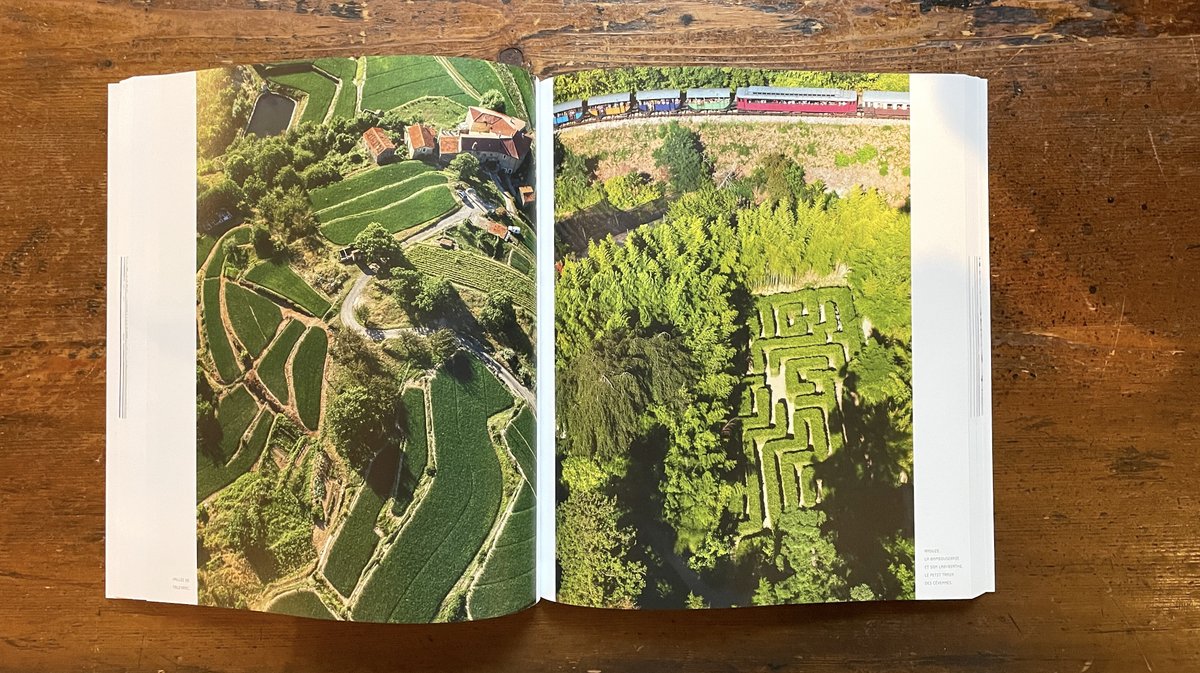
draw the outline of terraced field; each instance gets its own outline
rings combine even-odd
[[[352,614],[355,620],[427,623],[435,617],[444,598],[466,570],[487,537],[499,511],[502,495],[501,469],[487,429],[487,418],[513,404],[512,397],[479,360],[473,358],[458,378],[443,370],[430,383],[438,472],[411,520],[371,575]]]
[[[362,572],[374,552],[379,540],[375,532],[376,521],[386,501],[390,497],[397,475],[401,454],[397,445],[393,444],[382,449],[372,463],[364,484],[331,549],[323,573],[334,588],[344,596],[350,596]]]
[[[471,592],[468,603],[471,616],[477,619],[494,617],[511,613],[531,605],[536,601],[534,582],[535,534],[535,499],[530,484],[523,484],[518,494],[514,509],[494,548],[486,561],[483,571]]]
[[[335,220],[321,226],[320,230],[323,235],[335,244],[344,245],[352,243],[355,237],[372,222],[380,222],[390,233],[397,233],[424,223],[433,221],[457,209],[459,205],[448,186],[444,185],[427,187],[421,191],[378,209],[367,210]]]
[[[282,319],[282,313],[277,305],[265,297],[234,283],[230,282],[225,284],[225,303],[230,323],[237,338],[253,358],[257,358],[272,339]]]
[[[257,461],[267,443],[274,417],[268,410],[260,410],[253,397],[244,386],[238,386],[221,400],[218,406],[217,417],[223,434],[215,447],[198,446],[196,479],[197,487],[197,501],[201,501],[232,482],[248,471]]]
[[[739,413],[747,463],[757,468],[747,471],[735,510],[744,516],[738,531],[748,535],[770,526],[781,513],[796,508],[813,506],[821,501],[821,485],[815,480],[812,465],[841,450],[845,435],[838,424],[842,378],[845,365],[863,346],[862,326],[848,287],[829,287],[759,297],[750,326],[750,365],[742,386],[742,400]]]
[[[473,105],[477,101],[462,90],[446,70],[436,60],[417,56],[368,56],[366,60],[366,80],[364,85],[362,105],[364,109],[389,110],[422,96],[443,96],[465,105]]]
[[[327,619],[333,619],[334,616],[315,593],[305,590],[286,594],[278,598],[267,607],[267,611],[275,613],[304,617]]]
[[[341,181],[311,191],[309,195],[314,209],[318,213],[353,198],[399,182],[423,173],[432,172],[437,169],[422,161],[411,160],[386,165],[357,173]]]
[[[296,409],[301,419],[310,430],[316,430],[320,419],[321,401],[328,344],[328,337],[325,331],[318,327],[311,327],[306,333],[296,350],[292,363],[292,375]]]
[[[416,269],[426,274],[444,277],[453,283],[486,292],[504,288],[513,296],[515,304],[531,312],[536,308],[536,289],[532,278],[517,271],[511,267],[477,254],[457,249],[447,250],[440,247],[423,244],[415,244],[406,249],[406,256]]]
[[[290,401],[290,394],[285,371],[288,359],[296,343],[304,332],[303,324],[295,320],[290,320],[265,355],[258,365],[257,370],[259,378],[265,386],[281,403],[286,404]]]
[[[286,300],[314,317],[322,317],[330,308],[330,302],[309,285],[287,265],[271,261],[264,261],[249,270],[245,276],[245,280],[269,291]]]
[[[521,471],[528,481],[530,485],[536,488],[536,461],[535,440],[535,425],[531,407],[525,406],[505,431],[505,435],[507,444],[516,459]]]
[[[327,58],[315,60],[315,65],[341,81],[341,91],[334,102],[333,117],[352,118],[357,115],[357,89],[354,82],[357,73],[358,65],[357,59],[347,58]]]
[[[311,70],[285,74],[270,74],[269,78],[273,81],[296,90],[306,93],[306,101],[299,123],[307,123],[320,124],[324,121],[334,99],[337,85],[326,76]]]
[[[425,391],[419,388],[410,388],[401,395],[408,413],[407,422],[407,436],[402,467],[396,489],[395,500],[393,506],[393,515],[400,516],[411,505],[416,487],[427,467],[429,459],[429,448],[427,432],[428,427],[425,410]]]

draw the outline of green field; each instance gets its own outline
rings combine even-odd
[[[477,619],[495,617],[511,613],[533,604],[536,600],[534,581],[535,535],[535,500],[532,489],[528,484],[522,484],[514,509],[484,567],[483,571],[472,590],[469,602],[472,617]]]
[[[467,110],[466,106],[453,100],[440,97],[422,97],[401,105],[396,108],[402,114],[403,118],[413,121],[420,121],[439,129],[452,128],[462,122],[465,117]]]
[[[250,290],[231,282],[225,286],[226,310],[235,334],[253,358],[257,358],[274,336],[282,317],[279,307],[268,299]]]
[[[309,196],[315,212],[319,212],[348,200],[420,174],[437,170],[423,161],[412,160],[395,163],[357,173],[341,181],[310,191]]]
[[[410,388],[403,392],[402,397],[407,413],[407,437],[404,454],[404,460],[397,488],[396,497],[393,507],[393,513],[398,516],[411,504],[416,487],[428,464],[429,454],[425,408],[424,402],[425,394],[424,390],[419,388]]]
[[[285,372],[288,358],[300,336],[304,333],[304,325],[297,320],[290,320],[257,366],[258,376],[265,386],[281,403],[286,404],[291,400]]]
[[[210,236],[202,234],[197,234],[197,260],[196,267],[198,271],[201,268],[216,244],[216,239]]]
[[[274,415],[265,409],[259,412],[253,429],[231,461],[220,465],[202,452],[198,453],[196,477],[197,503],[228,485],[250,470],[260,457],[265,447],[273,425]],[[236,390],[246,391],[244,387],[240,387]],[[236,432],[236,428],[232,428],[230,432]]]
[[[245,280],[271,291],[313,316],[320,318],[330,309],[330,303],[291,269],[288,265],[270,261],[264,261],[248,271],[245,276]]]
[[[390,496],[397,474],[400,458],[399,446],[390,443],[376,457],[372,463],[363,487],[348,515],[331,549],[323,573],[334,588],[345,597],[351,594],[380,540],[375,531],[376,520],[386,501]]]
[[[328,78],[314,71],[309,71],[285,74],[270,74],[269,79],[282,85],[307,93],[307,99],[299,123],[309,123],[320,124],[324,122],[334,98],[336,89],[336,84]]]
[[[499,78],[491,63],[481,60],[466,58],[449,58],[448,60],[453,68],[481,95],[492,88],[504,94],[507,114],[516,115],[520,109],[503,83]]]
[[[294,616],[327,619],[334,619],[335,617],[323,603],[317,595],[310,591],[297,591],[282,596],[273,601],[267,608],[269,612]]]
[[[532,278],[517,271],[511,267],[477,254],[460,250],[447,250],[436,246],[417,244],[406,249],[406,255],[415,268],[425,274],[443,277],[453,283],[486,292],[502,289],[507,290],[513,297],[516,304],[532,313],[536,306],[536,289]]]
[[[506,440],[521,469],[531,486],[536,486],[535,424],[531,409],[525,405],[506,430],[505,434]]]
[[[205,340],[220,379],[227,384],[235,380],[241,371],[221,319],[220,302],[221,278],[208,278],[202,282],[202,305]]]
[[[369,56],[366,60],[366,79],[363,90],[362,107],[366,109],[388,110],[423,96],[444,96],[465,105],[475,104],[475,99],[463,92],[440,63],[430,57],[416,56]]]
[[[292,374],[296,408],[304,424],[311,430],[317,429],[320,418],[320,409],[326,357],[328,349],[328,338],[324,330],[317,326],[309,329],[298,346],[292,364]]]
[[[354,81],[357,72],[358,64],[357,59],[347,58],[326,58],[316,60],[313,64],[337,78],[341,81],[341,89],[334,103],[333,117],[352,118],[357,115],[357,91]]]
[[[514,404],[511,396],[481,362],[472,357],[458,378],[443,370],[431,382],[433,418],[438,471],[420,507],[372,575],[352,614],[357,621],[430,622],[437,614],[439,606],[481,548],[499,512],[502,496],[501,470],[487,430],[488,417]]]
[[[322,211],[317,215],[322,223],[331,224],[345,218],[382,212],[389,207],[402,201],[423,189],[446,183],[446,176],[437,172],[430,172],[411,177],[381,188],[366,192]]]
[[[393,234],[439,218],[460,207],[448,186],[430,188],[420,193],[380,210],[371,211],[361,215],[345,218],[321,227],[321,233],[334,243],[340,245],[348,245],[370,223],[379,222]]]

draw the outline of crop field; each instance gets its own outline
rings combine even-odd
[[[448,186],[430,187],[428,189],[385,208],[342,219],[322,226],[321,233],[334,243],[340,245],[348,245],[370,223],[379,222],[393,234],[436,219],[456,209],[459,205]]]
[[[391,164],[357,173],[341,181],[314,190],[309,194],[314,210],[319,212],[353,198],[423,173],[435,171],[433,167],[419,160],[411,160]]]
[[[357,92],[354,82],[358,66],[357,59],[345,58],[327,58],[314,61],[314,65],[329,73],[341,81],[341,89],[334,103],[333,117],[352,118],[357,115]]]
[[[300,336],[304,333],[304,325],[297,320],[290,320],[257,366],[258,376],[265,386],[281,403],[286,404],[291,400],[285,371],[288,358]]]
[[[501,469],[487,429],[488,417],[512,405],[514,400],[483,364],[473,357],[457,376],[441,370],[431,382],[433,425],[436,444],[438,472],[414,515],[370,578],[352,614],[357,621],[428,622],[435,617],[441,603],[480,550],[498,514],[502,497]]]
[[[404,454],[404,460],[396,490],[393,513],[399,517],[412,502],[413,495],[418,483],[428,464],[429,450],[425,409],[425,391],[419,388],[409,388],[402,393],[402,399],[407,410],[407,437]]]
[[[220,379],[227,384],[234,381],[241,371],[221,319],[220,302],[220,278],[208,278],[202,282],[202,305],[205,340]]]
[[[399,446],[391,443],[379,453],[373,461],[362,489],[347,517],[332,547],[323,573],[334,588],[344,596],[349,596],[358,582],[360,575],[370,559],[379,541],[375,528],[377,518],[391,492],[396,479],[400,458]]]
[[[482,94],[490,89],[494,89],[504,93],[507,114],[516,114],[522,109],[513,99],[511,94],[500,79],[492,64],[486,61],[467,58],[449,58],[448,60],[452,67],[477,91]]]
[[[436,128],[451,128],[462,122],[467,112],[467,106],[447,98],[438,96],[419,98],[394,108],[399,111],[403,118],[415,121],[419,120]]]
[[[417,244],[406,249],[406,255],[415,268],[423,273],[443,277],[453,283],[485,292],[501,289],[507,290],[513,297],[515,304],[533,313],[536,305],[536,289],[532,279],[510,267],[480,255],[460,250],[449,250],[425,244]]]
[[[333,615],[316,594],[310,591],[296,591],[277,598],[267,607],[267,611],[274,613],[303,617],[327,619],[334,619]]]
[[[823,497],[812,466],[841,450],[844,439],[841,428],[831,425],[831,418],[837,419],[840,373],[863,346],[862,327],[849,288],[831,287],[776,294],[758,298],[756,310],[749,323],[751,360],[743,383],[739,413],[747,463],[756,467],[748,471],[734,509],[743,515],[738,530],[745,536],[772,525],[784,511],[817,505]]]
[[[270,74],[269,79],[283,85],[306,93],[308,98],[298,123],[311,123],[318,124],[323,123],[335,96],[336,84],[322,74],[309,70],[310,71],[284,74]]]
[[[320,420],[321,400],[328,343],[328,338],[324,330],[318,327],[312,327],[307,332],[298,346],[292,364],[292,374],[296,408],[301,419],[308,428],[315,430]]]
[[[274,415],[265,409],[258,413],[257,419],[249,435],[242,444],[240,449],[228,463],[218,465],[202,452],[198,452],[198,459],[196,476],[197,492],[197,503],[228,485],[250,470],[260,457],[265,447],[273,425]]]
[[[514,509],[484,567],[483,571],[472,590],[469,601],[472,618],[489,618],[511,613],[533,604],[536,600],[534,584],[535,532],[535,500],[531,486],[522,483]]]
[[[197,235],[197,271],[201,268],[216,244],[216,239],[206,234]]]
[[[366,59],[366,80],[364,85],[362,105],[364,109],[389,110],[422,96],[444,96],[465,105],[474,104],[476,100],[462,90],[440,63],[430,57],[412,56],[374,56]]]
[[[341,203],[321,211],[318,216],[322,223],[332,224],[344,218],[381,212],[426,188],[447,183],[446,177],[438,172],[426,172],[356,196]]]
[[[330,309],[330,303],[298,275],[287,265],[269,261],[264,261],[248,271],[245,275],[245,279],[278,295],[315,317],[321,317]]]
[[[529,406],[524,406],[506,430],[505,437],[510,449],[531,486],[536,487],[536,462],[535,439],[535,426],[532,412]]]
[[[253,358],[257,358],[274,336],[282,317],[279,307],[267,298],[234,283],[226,283],[225,291],[226,309],[233,329],[239,340]]]

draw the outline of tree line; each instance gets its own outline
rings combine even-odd
[[[861,90],[908,91],[908,75],[893,73],[847,73],[727,67],[635,67],[633,68],[584,70],[555,77],[554,96],[556,103],[612,93],[655,89],[732,88],[754,86],[818,87]]]

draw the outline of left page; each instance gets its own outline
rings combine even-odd
[[[109,443],[109,595],[360,621],[421,623],[489,618],[534,604],[535,267],[533,81],[525,70],[471,59],[407,56],[371,56],[231,67],[122,83],[113,89],[110,214],[110,342]]]

